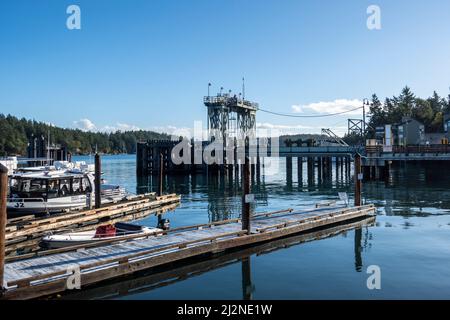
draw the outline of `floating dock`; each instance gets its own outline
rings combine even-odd
[[[78,300],[109,299],[146,292],[190,279],[213,270],[217,270],[230,265],[241,263],[243,266],[250,263],[251,256],[255,255],[259,256],[280,250],[286,249],[303,243],[325,239],[347,233],[352,230],[373,226],[376,221],[376,217],[367,217],[351,222],[330,227],[320,228],[316,231],[312,231],[261,243],[256,245],[234,250],[221,254],[206,257],[174,264],[172,268],[158,267],[142,272],[135,276],[130,276],[124,279],[122,278],[115,281],[109,281],[93,286],[87,287],[82,290],[75,290],[67,291],[58,297],[59,299]],[[253,288],[251,268],[242,268],[242,283],[243,299],[251,299],[248,288]],[[355,241],[355,246],[359,246],[362,244]],[[54,298],[57,296],[51,296],[48,298]]]
[[[2,299],[25,299],[36,298],[66,291],[76,269],[79,270],[81,287],[94,284],[150,268],[207,254],[215,253],[277,239],[302,232],[335,225],[339,223],[350,223],[356,219],[375,215],[375,209],[373,205],[350,207],[329,207],[312,209],[307,211],[295,211],[291,209],[268,213],[256,214],[252,216],[250,230],[243,230],[240,218],[213,223],[178,228],[145,237],[139,236],[131,236],[125,241],[106,240],[96,245],[82,245],[69,248],[44,251],[36,254],[19,257],[14,261],[10,259],[4,266],[4,290]]]

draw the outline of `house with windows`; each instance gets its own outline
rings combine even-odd
[[[410,117],[403,117],[400,123],[398,123],[392,126],[393,135],[394,139],[394,145],[400,146],[415,145],[420,145],[426,143],[425,132],[425,126],[420,122]]]

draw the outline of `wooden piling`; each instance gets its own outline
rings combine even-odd
[[[95,159],[95,179],[94,183],[95,193],[95,207],[96,209],[101,208],[101,162],[100,155],[96,152]]]
[[[160,153],[160,157],[159,174],[159,182],[158,195],[161,196],[163,195],[163,184],[164,166],[164,162],[163,155],[164,154]]]
[[[292,157],[288,156],[287,158],[286,156],[286,175],[287,185],[290,186],[292,185]]]
[[[297,168],[298,184],[301,185],[302,185],[303,179],[303,157],[297,157]]]
[[[4,275],[5,251],[5,246],[6,242],[5,237],[7,217],[7,194],[8,182],[7,184],[8,178],[8,169],[0,163],[0,295],[3,291]]]
[[[251,194],[250,193],[250,165],[249,163],[250,161],[248,156],[246,156],[243,170],[243,180],[242,178],[243,184],[242,209],[242,230],[247,230],[247,233],[250,234],[250,203],[247,198],[247,195]]]
[[[361,163],[361,155],[357,153],[355,155],[355,198],[355,206],[361,206],[361,200],[362,182]]]

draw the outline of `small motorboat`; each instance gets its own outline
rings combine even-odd
[[[128,236],[133,235],[140,235],[145,236],[157,233],[164,230],[157,228],[153,228],[126,223],[118,222],[114,224],[104,225],[98,227],[94,230],[50,235],[45,236],[40,243],[40,247],[47,249],[54,249],[83,244],[89,244],[106,240],[119,240],[124,239]]]

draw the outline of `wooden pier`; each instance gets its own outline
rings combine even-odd
[[[35,298],[65,291],[68,287],[69,280],[73,275],[73,268],[79,268],[81,287],[133,273],[138,271],[165,264],[210,253],[216,253],[240,247],[256,244],[323,227],[330,226],[360,218],[374,215],[376,209],[371,205],[353,207],[329,207],[300,211],[286,210],[269,213],[257,214],[252,217],[250,232],[243,230],[240,218],[209,224],[190,226],[161,232],[147,237],[131,236],[125,241],[116,242],[107,240],[95,246],[89,245],[74,246],[70,248],[45,251],[34,256],[25,256],[14,261],[8,260],[4,267],[4,286],[3,299],[24,299]]]

